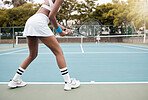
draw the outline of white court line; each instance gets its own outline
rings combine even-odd
[[[82,84],[148,84],[148,82],[79,82]],[[28,84],[42,84],[40,85],[44,84],[42,85],[47,84],[54,84],[52,85],[56,84],[54,85],[59,84],[66,84],[63,82],[25,82]],[[7,84],[10,82],[0,82],[0,84]]]
[[[123,54],[121,53],[125,54],[127,53],[127,54],[140,53],[148,53],[148,52],[84,52],[87,54],[97,54],[97,53],[101,54],[99,53],[104,54]]]
[[[82,52],[64,52],[64,54],[82,54]],[[40,54],[47,54],[45,55],[49,54],[52,55],[54,53],[50,52],[46,52],[44,53],[37,53]],[[12,53],[15,54],[30,54],[28,53]]]
[[[84,50],[82,44],[80,44],[81,50],[83,54],[84,52]]]
[[[115,44],[118,46],[120,46],[130,48],[143,50],[148,50],[148,49],[146,49],[138,47],[132,47],[132,45],[127,46],[123,45]]]
[[[14,53],[27,50],[29,49],[23,49],[24,50],[11,51],[13,52],[1,53],[0,55],[5,55]]]
[[[85,52],[85,54],[139,54],[148,53],[148,52]],[[82,54],[82,52],[64,52],[64,54]],[[50,55],[54,53],[49,52],[48,54],[48,52],[46,53],[37,53],[40,54],[47,54],[45,55],[50,54]],[[28,53],[12,53],[15,54],[30,54]]]
[[[0,50],[0,52],[7,51],[20,49],[27,48],[27,46],[25,47],[13,48],[10,49]]]

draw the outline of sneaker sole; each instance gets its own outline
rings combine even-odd
[[[66,91],[70,91],[72,89],[63,89]]]
[[[80,87],[80,85],[76,87],[71,87],[71,89],[75,89]]]
[[[8,85],[8,87],[12,89],[22,87],[26,86],[28,84],[26,84],[22,86],[15,86],[13,87]]]

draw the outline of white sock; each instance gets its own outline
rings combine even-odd
[[[16,74],[15,75],[12,80],[16,82],[17,80],[18,82],[18,80],[22,75],[25,70],[23,68],[19,67],[19,69],[18,69]]]
[[[67,67],[60,69],[61,72],[64,80],[66,82],[71,83],[71,79],[70,78]]]

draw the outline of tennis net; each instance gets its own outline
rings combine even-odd
[[[104,35],[106,36],[101,35],[100,38],[100,42],[105,43],[103,42],[108,43],[117,43],[115,42],[122,43],[148,43],[148,37],[147,40],[143,34],[139,34],[141,35]],[[96,42],[96,38],[98,37],[91,36],[93,37],[78,36],[67,36],[63,37],[59,36],[56,36],[57,39],[59,43],[82,43],[80,44],[85,43],[94,43]],[[16,36],[16,44],[21,43],[26,43],[25,37],[21,36]]]

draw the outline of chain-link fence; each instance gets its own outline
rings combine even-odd
[[[7,44],[15,44],[16,42],[17,37],[21,36],[19,37],[23,36],[24,27],[23,26],[21,27],[0,27],[0,44],[4,43]],[[101,32],[101,34],[102,36],[107,35],[129,35],[138,34],[140,33],[136,31],[135,27],[131,24],[127,25],[120,26],[108,25],[102,25]],[[74,33],[73,37],[79,37],[78,30],[77,30],[79,26],[80,25],[74,25],[70,27],[67,27],[71,29],[75,31],[72,33]],[[53,30],[55,29],[51,26],[49,26],[51,30],[52,30],[56,37],[58,34]],[[95,32],[94,34],[98,33],[97,32],[97,29],[94,29],[93,33],[94,32]],[[89,32],[89,28],[86,28],[87,31],[88,29],[88,33],[91,33],[91,32]],[[97,27],[92,27],[95,28],[96,28]],[[20,38],[23,39],[25,38]],[[75,40],[77,40],[76,38]]]

